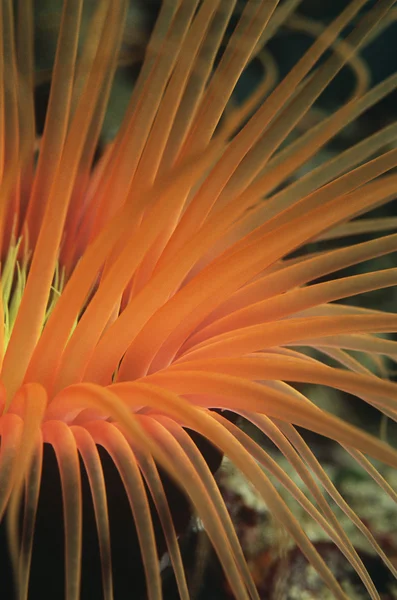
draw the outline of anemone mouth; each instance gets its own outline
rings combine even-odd
[[[397,494],[366,456],[397,468],[397,453],[392,446],[326,411],[296,388],[301,383],[332,388],[364,401],[390,420],[397,421],[397,385],[389,380],[385,359],[396,362],[396,341],[381,336],[397,333],[397,314],[348,304],[345,300],[397,285],[397,268],[373,269],[367,264],[397,252],[396,218],[375,218],[371,211],[396,199],[396,123],[389,124],[332,157],[319,156],[330,140],[397,88],[396,73],[372,87],[360,51],[397,17],[393,0],[351,0],[327,26],[321,27],[297,13],[298,0],[249,0],[236,19],[235,0],[163,0],[121,126],[98,159],[94,160],[116,70],[119,65],[129,2],[64,0],[43,135],[37,143],[34,110],[34,23],[32,2],[0,2],[0,187],[1,322],[0,513],[10,582],[0,570],[0,588],[13,587],[17,600],[38,598],[46,568],[57,582],[53,597],[78,600],[86,596],[119,600],[129,593],[152,600],[163,598],[159,558],[167,550],[180,598],[188,600],[190,593],[178,538],[192,512],[198,515],[237,600],[259,599],[259,594],[214,474],[225,454],[257,490],[272,513],[339,600],[348,596],[268,476],[272,475],[321,527],[355,570],[372,600],[380,597],[359,554],[338,521],[335,510],[343,511],[395,577],[397,571],[371,530],[348,505],[311,450],[299,427],[327,437],[339,443],[394,501]],[[305,33],[313,43],[281,79],[267,42],[284,27]],[[354,74],[355,85],[338,108],[318,119],[316,101],[345,66]],[[239,415],[269,438],[296,471],[309,494],[303,493],[266,450],[235,424]],[[253,60],[260,63],[266,74],[250,96],[236,103],[236,87]],[[344,268],[365,264],[364,272],[342,277]],[[369,236],[357,244],[349,237],[358,233]],[[320,246],[338,240],[337,248]]]

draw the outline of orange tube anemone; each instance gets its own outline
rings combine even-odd
[[[235,28],[235,0],[163,0],[130,101],[117,135],[94,162],[113,79],[119,63],[128,0],[99,0],[88,7],[80,0],[64,0],[43,136],[37,139],[34,114],[33,0],[1,0],[0,105],[1,400],[0,505],[17,600],[34,598],[34,569],[49,560],[35,535],[36,520],[52,531],[52,511],[37,517],[44,487],[59,478],[62,494],[64,541],[62,586],[66,600],[83,599],[85,528],[83,502],[92,502],[104,600],[127,598],[116,590],[111,521],[113,483],[104,466],[111,464],[135,524],[139,555],[146,579],[145,598],[160,600],[163,595],[159,561],[159,535],[173,568],[180,599],[188,600],[190,593],[178,543],[179,529],[169,487],[177,490],[201,520],[236,599],[258,599],[258,592],[213,475],[219,456],[226,455],[259,492],[272,513],[327,584],[336,599],[348,597],[269,478],[269,472],[298,500],[353,566],[372,600],[380,597],[362,561],[328,504],[327,492],[357,527],[396,577],[396,569],[365,526],[332,485],[296,426],[327,436],[344,447],[393,499],[395,494],[364,455],[397,468],[397,452],[391,445],[324,411],[292,386],[297,382],[328,386],[355,396],[396,422],[397,418],[397,385],[367,369],[368,359],[397,360],[396,342],[378,335],[397,333],[397,314],[343,304],[343,299],[397,285],[396,267],[340,278],[340,270],[397,252],[396,220],[364,215],[397,197],[397,123],[392,123],[302,175],[302,170],[337,133],[397,88],[397,73],[368,90],[368,73],[358,52],[396,17],[393,0],[350,0],[342,12],[324,29],[295,14],[297,0],[247,0]],[[312,46],[276,86],[277,69],[265,46],[283,25],[312,36]],[[304,125],[318,97],[345,65],[355,74],[355,90],[342,106],[309,128]],[[259,445],[224,414],[241,415],[270,438],[302,478],[312,496],[306,497]],[[242,73],[253,60],[261,60],[266,75],[252,95],[238,105],[232,95]],[[7,569],[0,569],[0,594],[4,594]],[[51,446],[55,473],[43,456]],[[340,240],[337,249],[321,246],[323,240]],[[366,233],[366,241],[349,243],[355,233]],[[316,252],[304,252],[307,243],[318,242]],[[342,41],[339,36],[348,26],[352,32]],[[81,26],[88,10],[88,27]]]

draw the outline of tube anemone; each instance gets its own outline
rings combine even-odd
[[[364,523],[345,502],[315,458],[297,426],[337,441],[394,500],[397,496],[366,457],[397,467],[396,449],[320,408],[292,385],[299,382],[328,386],[357,397],[393,420],[397,420],[397,385],[372,373],[365,365],[368,357],[397,360],[396,342],[378,335],[397,332],[397,315],[342,303],[347,298],[397,285],[395,267],[341,278],[339,271],[397,251],[396,220],[364,215],[396,198],[397,125],[392,123],[301,176],[302,169],[340,131],[397,88],[397,74],[368,89],[368,74],[358,51],[395,18],[394,0],[352,0],[325,29],[295,14],[297,0],[247,0],[236,26],[227,28],[237,3],[233,0],[163,0],[127,110],[116,136],[94,162],[113,78],[118,65],[128,0],[97,0],[84,35],[80,34],[84,0],[64,0],[43,136],[36,136],[34,113],[33,7],[31,0],[18,1],[0,1],[0,169],[1,335],[0,503],[16,600],[38,597],[32,590],[35,568],[44,573],[49,560],[39,534],[41,521],[48,534],[61,522],[64,532],[64,597],[68,600],[82,599],[83,548],[87,548],[83,502],[90,501],[96,530],[103,600],[128,597],[116,591],[118,567],[112,543],[112,507],[127,503],[147,584],[141,597],[158,600],[163,596],[159,557],[167,550],[181,599],[188,600],[189,591],[178,541],[179,527],[175,507],[183,497],[200,518],[237,600],[260,597],[213,475],[222,454],[227,456],[259,492],[270,510],[339,600],[348,597],[269,478],[272,473],[333,541],[356,571],[373,600],[380,597],[362,561],[331,509],[327,494],[352,521],[395,576],[395,568]],[[276,86],[277,71],[265,44],[284,24],[314,37],[311,47]],[[345,65],[355,73],[356,87],[342,106],[290,142],[319,96]],[[270,456],[226,415],[242,416],[270,438],[298,473],[311,495],[306,497]],[[245,68],[256,58],[264,64],[265,78],[249,97],[237,105],[232,94]],[[63,516],[53,517],[51,493],[60,480]],[[339,239],[338,248],[304,252],[307,243]],[[51,496],[45,512],[39,510],[45,487]],[[367,233],[366,242],[349,243],[355,233]],[[5,590],[8,569],[0,570],[0,587]],[[113,501],[117,484],[124,496]],[[133,556],[126,567],[134,571]]]

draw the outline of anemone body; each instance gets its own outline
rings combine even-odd
[[[396,198],[397,126],[394,122],[302,175],[298,175],[333,137],[397,88],[396,73],[372,88],[359,51],[395,19],[394,0],[352,0],[325,29],[298,15],[296,0],[248,0],[236,19],[234,0],[163,0],[127,110],[117,134],[94,161],[115,71],[118,67],[128,6],[126,0],[64,1],[43,136],[36,136],[34,112],[33,6],[31,0],[1,0],[0,161],[1,338],[0,510],[7,538],[7,552],[16,600],[31,599],[35,565],[46,560],[39,531],[61,526],[64,536],[62,586],[66,600],[78,600],[94,588],[82,592],[82,547],[99,547],[98,579],[105,600],[125,598],[113,582],[121,568],[112,545],[111,506],[126,505],[139,553],[125,557],[124,568],[133,570],[137,560],[145,572],[146,590],[134,594],[156,600],[162,597],[159,557],[167,550],[180,598],[188,600],[189,592],[178,542],[175,488],[201,520],[237,600],[259,597],[212,472],[224,453],[248,479],[338,600],[347,596],[268,477],[272,473],[326,532],[358,573],[371,599],[380,598],[361,560],[327,501],[327,494],[352,521],[395,575],[395,568],[362,521],[343,500],[296,427],[303,428],[335,440],[395,499],[395,493],[366,457],[397,467],[397,452],[389,444],[321,409],[293,386],[294,382],[327,386],[357,397],[393,421],[397,415],[397,386],[387,379],[386,361],[396,361],[396,342],[381,335],[397,332],[397,315],[342,302],[349,297],[397,285],[397,269],[392,268],[339,277],[342,270],[397,251],[396,220],[364,215]],[[299,30],[313,38],[313,44],[281,81],[266,44],[283,27]],[[354,88],[344,104],[302,132],[316,100],[343,67],[353,72]],[[311,495],[306,497],[270,456],[223,412],[243,417],[270,438],[297,471]],[[264,79],[241,104],[232,94],[245,69],[256,60],[262,64]],[[52,501],[37,513],[46,487],[61,490],[62,508],[52,515]],[[89,505],[96,535],[87,539],[85,500]],[[349,243],[357,232],[368,235],[364,242]],[[339,240],[336,249],[320,246],[326,240]],[[306,245],[317,241],[316,252],[305,252]]]

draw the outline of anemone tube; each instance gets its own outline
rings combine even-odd
[[[160,473],[167,475],[199,516],[237,600],[259,597],[206,454],[194,440],[204,440],[240,468],[338,600],[348,597],[268,477],[272,474],[317,522],[353,566],[373,600],[380,597],[362,561],[329,506],[328,493],[361,532],[395,576],[396,569],[362,521],[346,503],[313,456],[297,426],[330,438],[345,448],[391,498],[397,496],[365,456],[397,467],[397,452],[391,445],[319,408],[292,385],[299,382],[328,386],[360,398],[392,420],[397,420],[397,385],[369,370],[366,361],[397,360],[396,342],[379,335],[397,332],[397,315],[343,303],[344,299],[397,284],[396,267],[339,278],[341,270],[397,251],[396,220],[364,215],[396,198],[397,123],[390,124],[302,175],[296,175],[338,133],[397,88],[397,73],[368,89],[368,73],[358,52],[395,19],[394,0],[351,0],[330,25],[322,29],[295,13],[298,0],[247,0],[235,27],[228,28],[236,7],[235,0],[163,0],[126,113],[119,130],[96,161],[95,154],[120,53],[127,10],[127,0],[99,0],[87,9],[81,0],[64,0],[43,136],[37,138],[34,113],[33,1],[2,0],[0,7],[0,173],[1,329],[0,505],[17,600],[27,600],[41,539],[34,535],[42,486],[49,474],[43,456],[51,446],[62,489],[64,540],[64,598],[80,599],[84,537],[82,477],[92,500],[101,564],[103,599],[116,599],[108,505],[112,491],[104,473],[104,460],[111,461],[121,481],[134,519],[149,600],[159,600],[163,594],[154,522],[156,512],[181,599],[190,597],[171,502]],[[283,26],[299,29],[314,37],[311,47],[280,82],[266,44]],[[325,88],[345,66],[355,74],[356,85],[345,103],[322,121],[290,141]],[[307,497],[257,443],[225,416],[224,410],[243,417],[270,438],[302,478],[312,497]],[[248,63],[259,58],[266,74],[252,95],[235,105],[232,93]],[[339,239],[339,248],[303,253],[308,242]],[[358,232],[374,238],[355,244],[350,236]],[[81,34],[83,13],[91,9],[86,34]],[[8,573],[0,570],[0,586]]]

